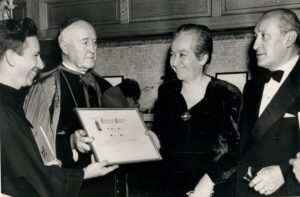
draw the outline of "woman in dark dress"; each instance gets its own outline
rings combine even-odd
[[[171,47],[170,62],[171,66],[176,73],[178,79],[166,82],[160,86],[154,112],[155,114],[154,130],[160,138],[161,142],[161,151],[163,159],[159,173],[160,188],[157,195],[165,197],[169,197],[186,196],[186,192],[193,189],[197,185],[194,191],[187,195],[197,197],[216,196],[226,197],[232,195],[234,186],[230,180],[235,170],[238,155],[239,141],[239,135],[237,125],[239,117],[242,100],[240,91],[233,85],[209,76],[204,73],[205,67],[210,63],[213,47],[212,38],[207,27],[201,25],[187,24],[179,27],[174,36]]]

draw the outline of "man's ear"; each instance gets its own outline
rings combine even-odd
[[[11,67],[15,67],[16,64],[15,61],[17,57],[15,56],[17,55],[13,50],[9,49],[5,51],[4,56],[6,61]]]
[[[68,54],[68,48],[69,50],[68,43],[64,42],[66,41],[62,41],[58,43],[60,44],[59,45],[62,52],[63,53],[66,55]]]
[[[287,32],[285,36],[286,36],[286,46],[289,47],[293,45],[294,45],[294,44],[296,41],[297,37],[297,33],[294,31],[290,31],[288,32]]]

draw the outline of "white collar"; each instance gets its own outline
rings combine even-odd
[[[282,78],[282,81],[284,81],[287,77],[296,64],[297,60],[298,62],[299,56],[300,55],[297,55],[294,57],[286,63],[283,65],[277,68],[279,69],[276,70],[280,70],[284,71],[284,74]]]
[[[81,71],[80,71],[77,69],[68,65],[64,62],[62,62],[62,65],[68,69],[77,73],[84,74],[86,73]]]
[[[281,86],[287,78],[290,73],[295,66],[299,58],[299,54],[294,57],[289,61],[276,69],[284,71],[284,73],[280,82],[279,83],[273,79],[271,78],[269,82],[265,84],[263,92],[263,94],[259,110],[259,116],[262,114],[265,109],[269,104]]]

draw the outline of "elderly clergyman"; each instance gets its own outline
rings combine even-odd
[[[25,105],[26,115],[32,123],[34,127],[38,127],[42,126],[47,133],[48,138],[56,151],[56,156],[62,163],[62,167],[75,168],[83,168],[91,163],[91,153],[89,143],[93,138],[87,137],[73,108],[101,107],[101,100],[102,94],[112,85],[93,71],[96,62],[97,50],[97,39],[94,27],[86,21],[78,18],[72,18],[61,24],[60,33],[58,39],[62,57],[62,62],[57,68],[42,75],[38,82],[30,90],[26,98]],[[119,185],[115,181],[116,177],[116,173],[111,173],[103,177],[84,181],[80,192],[80,196],[90,196],[88,197],[99,196],[114,197]]]

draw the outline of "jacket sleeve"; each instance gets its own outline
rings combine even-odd
[[[159,138],[161,142],[162,148],[161,146],[161,151],[165,150],[164,149],[164,144],[165,144],[169,143],[163,140],[165,140],[169,137],[166,137],[173,134],[168,130],[170,130],[168,127],[169,119],[168,121],[169,116],[168,114],[170,110],[166,109],[166,104],[168,101],[168,89],[165,84],[164,84],[160,86],[158,90],[158,96],[154,106],[154,111],[153,109],[154,116],[153,129]]]
[[[28,123],[24,119],[20,119],[19,116],[13,113],[3,113],[2,109],[0,113],[1,133],[1,162],[2,166],[1,173],[5,174],[1,176],[6,178],[2,184],[3,192],[9,195],[27,197],[35,197],[39,196],[48,197],[58,196],[65,197],[73,197],[78,195],[83,179],[84,174],[82,170],[74,169],[67,169],[61,168],[55,165],[49,166],[45,166],[43,162]]]

